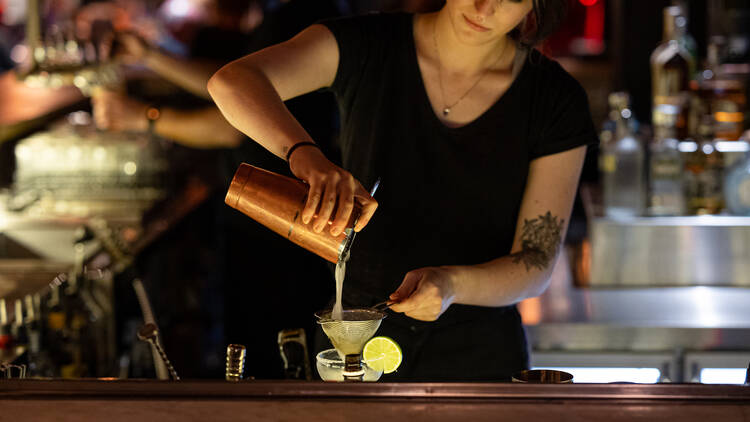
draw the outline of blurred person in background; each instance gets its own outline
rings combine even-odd
[[[224,338],[227,342],[247,345],[246,374],[259,378],[280,378],[284,376],[283,365],[276,342],[279,329],[303,327],[310,333],[314,328],[313,313],[325,306],[334,283],[326,264],[320,258],[296,246],[245,216],[223,204],[223,198],[232,175],[242,161],[291,176],[286,164],[246,137],[227,123],[214,104],[206,103],[188,109],[163,102],[159,105],[129,96],[121,91],[98,90],[92,98],[94,118],[99,129],[120,131],[148,131],[188,148],[218,151],[221,157],[217,170],[217,192],[213,200],[217,221],[216,230],[222,239],[216,254],[218,258],[214,272],[221,273],[224,292],[223,305]],[[257,2],[237,0],[218,0],[206,4],[207,23],[194,33],[187,58],[163,51],[132,31],[117,34],[119,49],[117,56],[126,63],[142,66],[200,98],[207,98],[206,84],[211,74],[223,64],[251,52],[285,40],[314,22],[346,12],[345,3],[331,0],[304,0]],[[337,119],[335,101],[330,93],[313,93],[288,102],[306,126],[327,148],[332,157],[338,154],[329,141],[335,136]],[[146,111],[157,109],[156,117],[149,119]],[[260,21],[250,34],[245,31]]]

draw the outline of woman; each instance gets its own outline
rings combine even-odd
[[[364,307],[388,298],[396,303],[378,332],[401,343],[405,360],[393,379],[424,380],[505,380],[529,364],[525,338],[515,303],[544,291],[571,211],[586,146],[596,141],[584,90],[558,64],[523,46],[549,33],[550,27],[561,15],[564,0],[449,0],[437,13],[370,15],[315,24],[289,41],[227,65],[209,80],[209,91],[228,121],[280,157],[287,157],[292,172],[310,185],[311,192],[301,218],[323,231],[330,216],[334,235],[344,229],[355,200],[364,208],[355,230],[369,227],[356,238],[344,288],[345,304]],[[328,161],[284,107],[281,101],[323,87],[335,92],[341,112],[342,168]],[[365,191],[379,176],[383,179],[376,203]]]

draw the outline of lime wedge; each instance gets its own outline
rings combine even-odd
[[[394,372],[400,365],[402,361],[402,352],[399,346],[395,341],[388,337],[378,336],[369,340],[364,347],[362,355],[365,362],[370,368],[376,371],[382,371],[386,374]]]

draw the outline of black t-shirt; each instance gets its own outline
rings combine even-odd
[[[408,271],[426,266],[479,264],[510,253],[530,162],[536,158],[596,142],[596,134],[590,117],[586,94],[579,84],[555,62],[533,49],[508,91],[488,110],[473,122],[458,128],[447,128],[434,113],[425,90],[418,65],[413,32],[413,14],[375,14],[323,22],[334,33],[339,49],[339,67],[331,89],[337,97],[341,119],[340,147],[344,166],[369,189],[378,177],[383,180],[376,196],[379,207],[370,223],[356,238],[347,270],[344,294],[351,306],[362,306],[385,300],[397,288]],[[436,322],[424,323],[397,314],[390,316],[383,322],[408,328],[397,342],[411,341],[406,333],[433,333],[459,326],[483,324],[491,320],[497,328],[511,321],[510,327],[519,327],[513,335],[505,336],[501,333],[494,339],[460,339],[468,344],[461,354],[502,342],[507,347],[526,348],[516,307],[492,308],[453,304]],[[453,379],[492,379],[493,373],[485,365],[481,368],[460,369]],[[507,379],[508,371],[525,364],[522,350],[512,357],[517,361],[509,365],[497,362],[496,376]],[[424,365],[410,375],[417,379],[435,376],[446,379],[444,365],[434,374]],[[438,341],[441,347],[457,340],[446,338]],[[431,361],[420,351],[419,361]]]

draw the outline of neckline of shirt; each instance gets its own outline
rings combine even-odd
[[[516,87],[527,72],[527,63],[528,52],[523,52],[524,58],[518,65],[522,66],[515,74],[514,79],[505,91],[494,103],[475,119],[465,124],[458,126],[449,126],[444,123],[435,112],[432,107],[419,64],[414,33],[414,21],[417,14],[404,14],[406,18],[406,23],[403,27],[407,32],[409,62],[414,77],[418,80],[418,85],[417,89],[422,105],[434,121],[442,130],[453,133],[471,130],[474,127],[479,125],[491,115],[495,113],[500,106]],[[516,54],[517,58],[521,51],[519,47]],[[516,58],[514,58],[514,64],[516,64]]]

